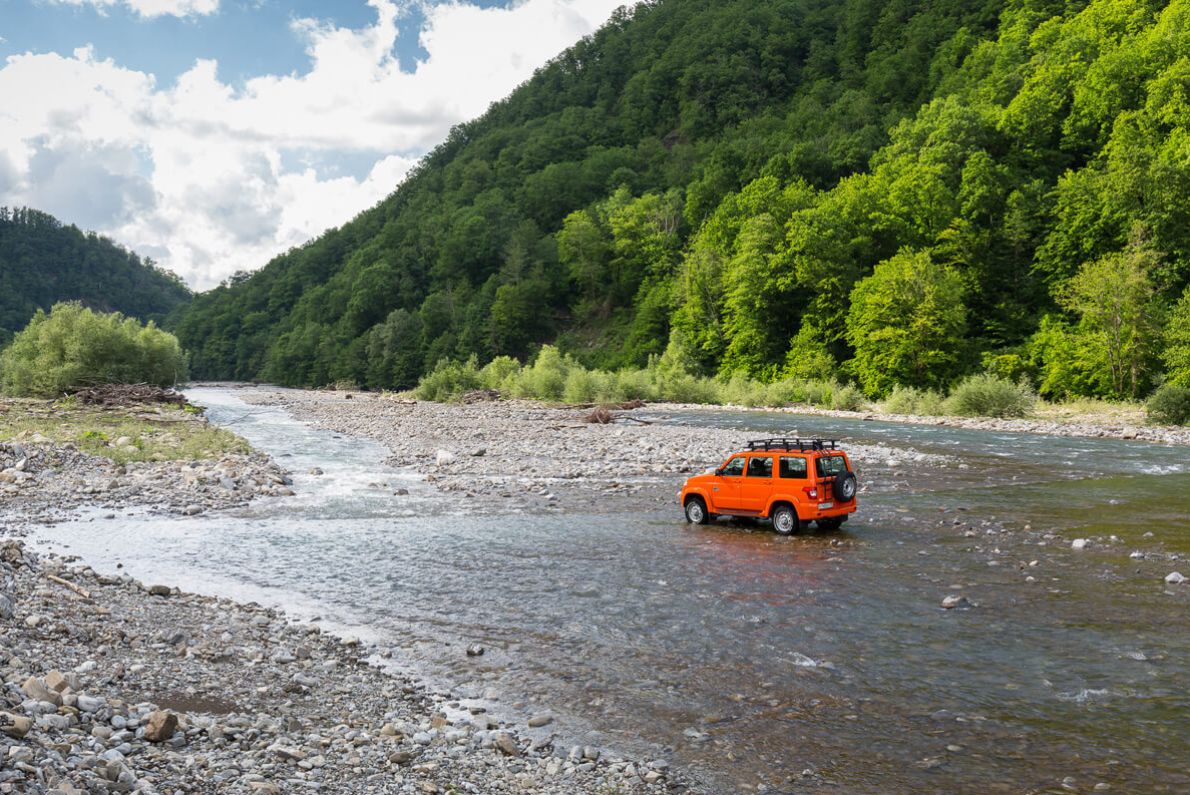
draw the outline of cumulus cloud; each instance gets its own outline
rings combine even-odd
[[[113,6],[124,6],[141,16],[148,18],[163,16],[187,17],[193,15],[208,15],[218,10],[220,0],[50,0],[59,4],[79,6],[86,5],[91,6],[103,13]]]
[[[162,87],[153,75],[127,68],[83,45],[69,56],[50,53],[9,56],[0,76],[0,203],[27,203],[112,236],[136,250],[148,252],[200,289],[212,286],[235,271],[260,267],[269,257],[344,222],[390,193],[422,154],[444,138],[451,126],[479,114],[529,76],[533,69],[603,22],[619,0],[527,0],[507,8],[483,8],[456,1],[427,8],[419,42],[428,55],[416,64],[399,64],[392,51],[398,34],[399,8],[388,0],[371,0],[376,22],[357,30],[306,18],[292,22],[293,34],[302,37],[310,60],[307,70],[285,75],[260,75],[235,86],[221,80],[217,61],[200,59],[171,85]],[[126,0],[144,11],[215,6],[214,0]],[[332,167],[336,160],[373,163],[367,174],[347,175]]]

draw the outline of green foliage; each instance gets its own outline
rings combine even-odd
[[[51,397],[100,383],[147,383],[163,386],[174,385],[188,377],[186,359],[173,335],[159,329],[150,321],[147,326],[118,313],[106,314],[96,313],[76,302],[56,304],[48,315],[40,310],[0,356],[0,382],[9,395]]]
[[[1158,261],[1156,254],[1135,238],[1126,251],[1109,254],[1083,265],[1062,291],[1061,300],[1064,306],[1079,315],[1079,345],[1096,349],[1097,380],[1106,386],[1107,396],[1115,398],[1135,398],[1148,386],[1156,368],[1157,345],[1160,339],[1159,310],[1150,276]]]
[[[472,358],[462,362],[452,361],[444,359],[439,361],[436,367],[419,381],[414,394],[420,399],[441,402],[447,402],[455,400],[465,392],[482,388],[483,384],[476,359]]]
[[[896,386],[881,405],[884,411],[894,414],[925,416],[937,416],[946,413],[944,397],[938,392],[934,390],[923,390],[912,387]]]
[[[545,344],[558,349],[548,369],[502,374],[499,389],[567,399],[677,394],[832,404],[834,378],[848,374],[872,397],[890,396],[898,385],[920,389],[919,403],[980,368],[1012,382],[1031,378],[1046,397],[1143,396],[1162,378],[1190,382],[1187,310],[1163,316],[1190,284],[1190,57],[1190,1],[1094,0],[1077,3],[929,0],[906,4],[801,0],[658,0],[617,12],[609,24],[556,58],[482,117],[458,127],[387,199],[350,222],[195,300],[176,324],[199,376],[318,385],[349,378],[369,387],[408,387],[441,359],[485,362],[502,355],[525,359]]]
[[[858,284],[851,296],[851,309],[847,319],[847,339],[856,352],[850,366],[867,392],[876,396],[886,395],[896,384],[924,387],[938,386],[953,377],[959,370],[966,324],[966,311],[963,301],[964,288],[960,276],[951,269],[935,264],[927,253],[904,251],[877,265],[873,273]]]
[[[175,274],[158,267],[151,259],[144,259],[103,237],[64,225],[50,215],[33,209],[0,207],[0,348],[40,309],[48,310],[58,302],[76,300],[97,311],[122,313],[126,315],[159,322],[189,302],[190,291]]]
[[[1151,421],[1163,424],[1174,425],[1190,425],[1190,388],[1171,384],[1165,384],[1150,397],[1146,404],[1147,414]]]
[[[1002,418],[1025,417],[1031,413],[1038,397],[1027,384],[1011,382],[990,374],[978,374],[966,378],[957,385],[945,402],[945,408],[948,413],[960,416],[981,416]]]
[[[1165,343],[1164,361],[1168,369],[1168,382],[1180,387],[1190,387],[1190,287],[1187,288],[1171,312],[1165,331]]]

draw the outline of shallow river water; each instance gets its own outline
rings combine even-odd
[[[231,428],[294,472],[296,497],[258,500],[249,508],[190,518],[94,514],[40,531],[44,543],[82,556],[100,572],[122,567],[140,579],[275,605],[394,650],[391,664],[513,717],[550,709],[559,743],[593,744],[685,765],[714,792],[747,791],[762,783],[772,792],[1089,792],[1098,784],[1126,792],[1190,792],[1190,584],[1167,586],[1161,578],[1177,568],[1190,576],[1190,455],[1186,448],[748,412],[696,411],[664,415],[659,421],[740,429],[741,437],[788,429],[947,454],[946,463],[885,472],[861,494],[861,511],[841,532],[781,538],[759,525],[686,526],[676,505],[653,513],[486,514],[480,506],[461,509],[410,472],[387,468],[381,446],[307,427],[277,408],[247,405],[235,390],[203,388],[190,393],[216,423]],[[940,602],[948,593],[966,596],[974,607],[944,611]],[[466,657],[471,642],[487,648],[483,657]],[[1084,551],[1070,548],[1074,538],[1092,539]]]

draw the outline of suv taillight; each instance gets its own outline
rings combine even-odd
[[[818,496],[818,491],[816,487],[812,486],[806,486],[808,487],[803,487],[803,491],[807,494],[808,497],[816,499]]]

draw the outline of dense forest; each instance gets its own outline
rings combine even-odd
[[[41,309],[48,311],[54,304],[64,301],[78,301],[99,311],[118,312],[145,320],[160,320],[190,300],[191,294],[180,278],[99,235],[80,231],[77,227],[64,225],[49,214],[32,209],[0,207],[0,348]]]
[[[1143,397],[1164,379],[1190,380],[1190,1],[1116,0],[659,0],[619,11],[605,27],[560,55],[482,117],[456,128],[387,199],[346,225],[196,298],[177,326],[196,376],[317,385],[345,379],[370,387],[409,387],[441,359],[527,357],[547,342],[590,368],[639,367],[664,351],[697,374],[759,378],[843,377],[878,398],[900,385],[938,389],[977,371],[1030,382],[1046,396]]]

